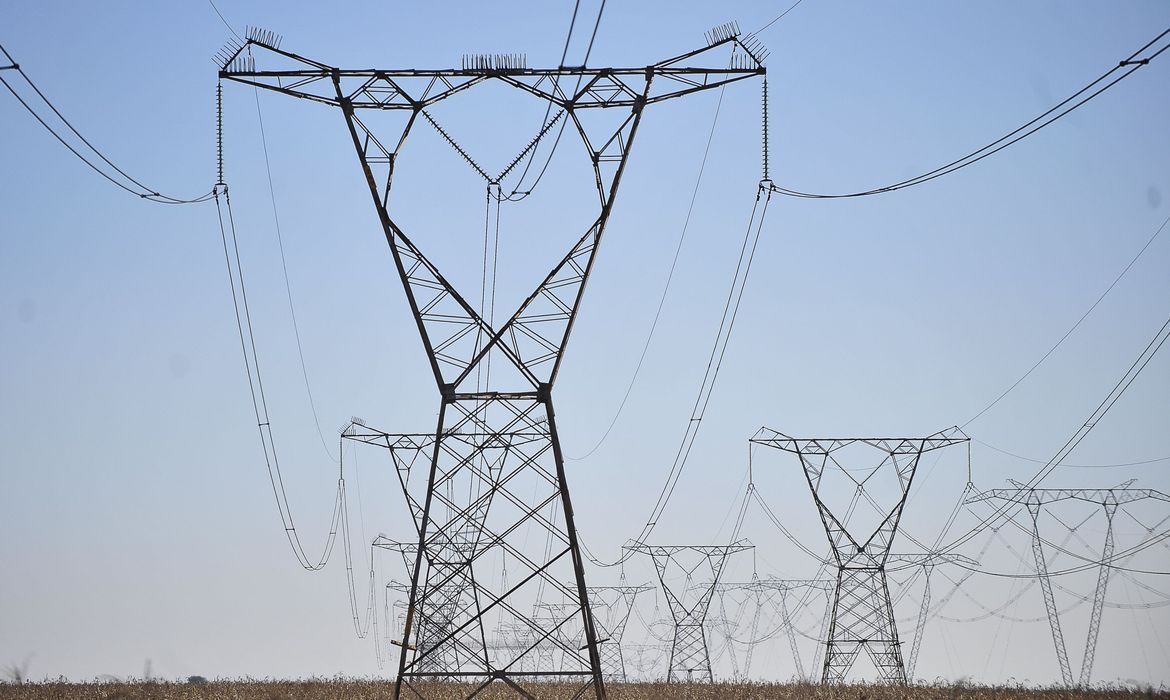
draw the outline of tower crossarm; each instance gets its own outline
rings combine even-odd
[[[1151,489],[1118,488],[1108,489],[1052,489],[1015,488],[1011,489],[993,489],[976,494],[966,500],[970,503],[992,500],[1001,500],[1026,505],[1041,505],[1066,500],[1078,500],[1103,505],[1120,505],[1146,499],[1151,499],[1170,502],[1170,495]]]
[[[796,438],[763,426],[751,440],[751,444],[759,444],[795,454],[799,457],[810,489],[838,565],[869,568],[880,566],[893,541],[919,460],[923,453],[970,441],[958,427],[952,427],[922,438]],[[840,468],[848,475],[850,467],[840,464],[833,454],[853,444],[867,445],[884,458],[868,471],[871,475],[881,468],[894,468],[898,477],[901,494],[899,500],[884,510],[884,517],[873,531],[859,533],[851,530],[832,510],[821,497],[822,476],[827,468]],[[859,491],[864,490],[865,479],[854,479]]]
[[[750,38],[731,33],[710,41],[707,46],[643,67],[588,68],[580,65],[543,69],[527,67],[524,55],[512,54],[464,57],[462,67],[435,69],[342,69],[281,49],[275,35],[250,36],[245,41],[228,43],[218,56],[221,78],[325,104],[359,109],[420,111],[485,81],[497,80],[547,101],[563,109],[631,107],[638,103],[651,104],[718,87],[765,74],[763,49]],[[721,65],[709,63],[716,51],[728,47],[733,54]],[[647,95],[643,90],[648,81],[656,85]],[[695,65],[706,58],[708,65]]]
[[[675,545],[667,546],[638,543],[622,547],[634,553],[646,554],[652,557],[669,557],[687,551],[691,551],[705,556],[728,555],[752,549],[755,546],[745,539],[728,545]]]
[[[824,590],[832,590],[836,584],[836,580],[826,579],[786,579],[771,577],[764,577],[745,582],[727,582],[717,584],[716,588],[718,592],[731,592],[744,590],[754,592],[784,591],[802,588],[808,588]]]
[[[901,554],[889,554],[886,560],[887,566],[892,565],[897,568],[908,568],[914,566],[931,566],[939,564],[957,564],[969,567],[978,567],[980,562],[967,556],[955,553],[931,552],[925,553]]]
[[[766,446],[799,455],[825,456],[850,445],[856,443],[866,444],[894,456],[913,455],[967,442],[969,438],[957,427],[952,427],[924,438],[796,438],[763,426],[751,439],[751,443]]]

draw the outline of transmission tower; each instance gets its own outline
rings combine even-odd
[[[886,565],[919,460],[923,453],[969,441],[957,427],[923,438],[818,438],[798,439],[762,427],[751,442],[796,454],[799,458],[829,541],[838,573],[826,646],[822,680],[826,683],[842,683],[863,647],[872,660],[883,682],[905,684],[907,680],[887,582]],[[865,485],[880,472],[892,472],[896,477],[896,500],[891,506],[869,501],[879,510],[880,520],[873,530],[858,531],[856,524],[851,531],[849,514],[834,514],[822,498],[821,485],[827,469],[837,469],[853,483],[855,498],[866,496]],[[851,446],[868,448],[881,456],[881,460],[871,460],[866,464],[841,464],[838,458],[840,451]]]
[[[544,677],[580,679],[580,691],[604,697],[603,672],[551,398],[552,389],[645,107],[765,74],[762,47],[729,24],[708,33],[705,47],[645,67],[529,69],[522,55],[465,56],[461,67],[448,69],[340,69],[281,49],[276,34],[251,30],[245,42],[232,42],[220,53],[220,78],[338,108],[349,133],[440,394],[438,424],[431,441],[425,488],[409,499],[419,532],[395,695],[429,696],[427,681],[449,679],[468,683],[470,696],[499,681],[526,698],[529,684]],[[598,213],[531,294],[500,325],[481,303],[478,310],[442,273],[391,215],[391,187],[401,149],[416,126],[429,124],[485,181],[489,197],[501,198],[500,184],[561,118],[573,126],[591,163],[599,202]],[[493,176],[439,124],[432,111],[446,99],[486,84],[504,85],[527,95],[557,111],[514,160]],[[581,632],[557,667],[515,672],[532,650],[510,654],[486,644],[487,632],[512,623],[529,627],[543,640],[571,617],[578,619]],[[544,586],[575,602],[565,619],[552,623],[539,622],[528,611]],[[412,621],[449,617],[441,639],[419,639]],[[511,578],[488,575],[494,565],[510,573]],[[714,65],[709,64],[716,50],[726,55]],[[441,669],[427,665],[439,657]]]
[[[1042,544],[1039,521],[1041,512],[1045,506],[1059,501],[1078,500],[1103,506],[1106,522],[1106,528],[1079,680],[1079,686],[1087,686],[1090,682],[1110,571],[1115,564],[1112,560],[1114,551],[1113,518],[1118,508],[1136,501],[1150,499],[1170,502],[1170,496],[1156,490],[1128,488],[1134,481],[1129,481],[1115,488],[1101,489],[1054,489],[1032,488],[1010,479],[1015,488],[989,490],[970,497],[966,503],[994,500],[1001,500],[1026,506],[1032,519],[1032,549],[1050,628],[1063,681],[1066,686],[1074,686],[1074,680]]]
[[[796,628],[792,619],[788,605],[788,594],[794,590],[823,591],[827,597],[836,585],[836,581],[825,579],[787,579],[772,577],[759,578],[754,576],[751,581],[739,583],[724,583],[718,585],[721,591],[744,591],[755,595],[757,614],[752,618],[748,641],[756,640],[762,609],[762,601],[766,598],[776,597],[774,603],[781,613],[781,624],[784,628],[793,657],[797,678],[804,680],[806,676],[796,637]],[[749,673],[754,654],[754,644],[749,643],[743,673],[745,680]]]
[[[430,646],[449,635],[454,614],[452,604],[431,606],[424,614],[417,614],[416,631],[416,639],[413,643],[409,640],[404,626],[402,640],[391,640],[391,644],[402,647]],[[405,543],[394,540],[380,533],[372,542],[372,547],[400,554],[407,570],[408,576],[412,576],[418,549],[417,543]],[[452,656],[455,652],[454,648],[447,647],[428,658],[421,668],[436,670],[456,662]],[[410,591],[409,585],[393,581],[386,585],[391,589],[407,595]]]
[[[595,622],[600,638],[601,659],[604,679],[624,682],[628,679],[622,640],[631,615],[634,609],[635,600],[638,594],[652,590],[650,585],[632,586],[623,584],[616,586],[589,586],[588,591]]]
[[[666,682],[695,681],[714,682],[705,625],[710,603],[728,558],[733,554],[753,549],[745,539],[728,545],[718,546],[689,545],[657,546],[638,544],[627,546],[628,550],[649,555],[655,566],[658,577],[673,618],[674,632]],[[677,573],[684,575],[684,583],[680,586],[668,585],[667,578]],[[697,580],[700,570],[711,578]],[[682,563],[685,557],[689,563]]]

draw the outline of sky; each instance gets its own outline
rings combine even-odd
[[[115,189],[65,150],[6,92],[0,95],[0,562],[0,665],[25,666],[30,677],[277,677],[382,675],[373,641],[355,636],[340,554],[320,573],[303,572],[285,542],[252,412],[214,204],[160,206]],[[1080,319],[1170,216],[1170,71],[1165,55],[1051,127],[967,169],[903,191],[844,201],[772,198],[721,371],[691,456],[651,540],[655,544],[726,544],[748,479],[749,439],[762,425],[793,436],[924,436],[963,423],[972,445],[927,456],[909,496],[898,551],[959,536],[987,510],[959,506],[969,477],[979,491],[1030,478],[1063,445],[1081,426],[1163,324],[1170,306],[1170,233],[1162,232],[1061,346],[991,410],[973,418],[1039,360]],[[760,83],[748,81],[647,110],[556,386],[557,416],[581,538],[603,560],[641,529],[682,439],[722,313],[761,174]],[[433,431],[439,399],[342,120],[326,107],[224,84],[224,157],[273,427],[295,523],[310,550],[325,542],[337,479],[337,432],[353,415],[393,432]],[[758,35],[768,49],[771,178],[780,186],[817,193],[865,190],[928,171],[1004,134],[1064,99],[1170,26],[1170,6],[1159,2],[846,3],[806,0]],[[0,8],[0,42],[70,121],[120,167],[159,191],[180,196],[202,195],[215,182],[215,53],[231,34],[207,2],[9,3]],[[573,10],[571,3],[270,3],[217,1],[232,27],[259,26],[283,35],[283,48],[342,67],[450,67],[466,53],[524,52],[530,67],[558,64]],[[940,564],[931,576],[936,613],[927,625],[916,677],[1048,684],[1060,678],[1025,533],[1008,525],[961,547],[983,573]],[[1160,353],[1044,486],[1100,489],[1124,483],[1170,492],[1170,357]],[[445,269],[475,285],[482,260],[484,186],[443,142],[429,134],[394,183],[400,219]],[[1110,580],[1093,680],[1157,685],[1170,681],[1169,549],[1164,541],[1137,554]],[[789,3],[608,2],[587,65],[642,66],[704,45],[703,32],[730,19],[752,32],[780,14]],[[500,208],[500,305],[522,296],[581,231],[585,204],[569,148],[560,148],[539,196]],[[540,127],[543,106],[496,90],[445,113],[446,124],[484,162],[503,162]],[[410,521],[386,464],[357,452],[346,457],[359,600],[365,601],[365,545],[379,531],[400,538]],[[759,446],[751,451],[752,484],[796,541],[822,557],[828,546],[798,461]],[[818,561],[782,534],[753,500],[738,532],[756,547],[729,560],[724,579],[818,577]],[[1044,537],[1089,560],[1099,556],[1105,525],[1100,507],[1062,502],[1041,516]],[[1076,676],[1096,569],[1053,578]],[[1137,544],[1168,514],[1165,501],[1145,500],[1115,519],[1117,550]],[[796,668],[785,634],[774,627],[753,656],[755,678],[789,679]],[[662,592],[644,593],[626,640],[654,645],[667,633]],[[924,579],[910,570],[891,574],[896,616],[908,647]],[[814,596],[793,601],[802,665],[809,668],[825,601]],[[621,570],[587,567],[589,583],[655,583],[650,561],[634,557]],[[566,63],[582,61],[598,5],[583,1]],[[716,676],[727,678],[744,663],[745,648],[716,641]],[[683,244],[653,337],[634,377],[685,224]],[[1072,569],[1085,560],[1057,552],[1051,570]],[[378,562],[378,601],[393,563]],[[273,180],[269,188],[258,106]]]

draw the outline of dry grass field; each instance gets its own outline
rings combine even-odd
[[[1057,688],[998,687],[970,685],[897,687],[852,685],[834,686],[767,684],[670,685],[651,683],[610,683],[607,687],[611,700],[1114,700],[1142,700],[1146,698],[1170,698],[1169,692],[1108,687],[1080,690]],[[391,696],[393,686],[384,681],[335,680],[281,681],[245,681],[212,682],[199,684],[151,682],[125,683],[58,683],[0,684],[0,700],[375,700],[383,700]],[[465,697],[465,691],[452,684],[442,684],[426,694],[427,699],[442,700]],[[515,699],[515,694],[502,685],[493,690],[476,696],[485,700]],[[564,698],[572,695],[569,687],[549,684],[543,697]]]

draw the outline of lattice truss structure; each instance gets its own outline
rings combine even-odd
[[[753,576],[750,581],[721,583],[716,586],[722,615],[730,624],[722,631],[728,642],[728,648],[735,678],[741,682],[749,680],[756,649],[783,632],[792,653],[795,677],[800,680],[808,680],[797,640],[798,635],[823,641],[828,625],[829,601],[836,584],[835,580],[821,579],[794,579]],[[825,600],[824,610],[819,616],[819,629],[799,630],[794,618],[792,597],[796,592],[795,606],[799,611],[808,608],[813,598],[823,596]],[[735,650],[737,645],[745,647],[742,667]],[[726,613],[729,607],[736,611],[733,616]],[[817,644],[817,659],[822,646]]]
[[[340,69],[282,49],[276,35],[252,31],[245,42],[228,44],[219,56],[220,78],[337,108],[354,148],[440,394],[438,424],[432,437],[373,434],[346,436],[414,455],[407,461],[422,462],[426,472],[403,482],[417,529],[418,546],[411,582],[395,695],[420,698],[434,694],[432,680],[453,679],[467,683],[469,696],[496,682],[527,698],[544,692],[531,684],[542,679],[579,679],[578,694],[605,696],[599,635],[590,607],[551,397],[552,388],[646,107],[764,75],[762,47],[731,25],[709,32],[705,47],[643,67],[529,69],[522,55],[467,56],[460,67],[447,69]],[[570,124],[591,166],[598,199],[597,213],[568,243],[566,252],[504,321],[455,287],[424,252],[423,236],[408,235],[395,221],[391,189],[403,148],[417,128],[434,129],[499,196],[501,183],[560,119]],[[550,107],[550,119],[508,165],[491,173],[445,131],[433,112],[442,101],[486,85],[505,85]],[[530,631],[534,642],[523,648],[488,645],[488,636],[508,627]],[[534,613],[539,591],[547,600],[572,602],[539,617]],[[554,663],[540,649],[550,640],[563,652]],[[571,226],[558,220],[547,225],[552,232]]]
[[[631,681],[658,682],[662,680],[661,670],[664,666],[670,651],[670,645],[650,642],[628,643],[623,646],[623,655],[627,665],[627,679]]]
[[[1098,489],[1054,489],[1030,487],[1009,479],[1015,488],[988,490],[970,497],[966,503],[998,501],[1026,506],[1031,518],[1031,541],[1034,560],[1063,682],[1067,686],[1087,686],[1090,682],[1110,574],[1113,567],[1121,563],[1114,560],[1114,545],[1113,522],[1117,511],[1128,504],[1149,499],[1170,502],[1170,495],[1151,489],[1130,488],[1133,479],[1114,488]],[[1071,500],[1081,501],[1101,506],[1104,512],[1106,525],[1083,657],[1079,677],[1075,682],[1069,658],[1040,531],[1040,522],[1043,511],[1056,503]]]
[[[764,427],[750,441],[798,456],[832,550],[837,576],[821,680],[827,683],[843,683],[862,648],[872,660],[882,682],[905,684],[907,679],[886,574],[887,563],[920,458],[924,453],[969,441],[957,427],[922,438],[794,438]],[[835,512],[825,502],[822,484],[829,469],[844,475],[855,493],[847,512]],[[881,474],[893,475],[892,503],[877,503],[865,488]],[[879,515],[875,528],[859,527],[850,521],[859,498],[866,498]],[[839,457],[847,452],[853,458],[869,460],[860,464],[843,464]]]
[[[718,546],[688,545],[661,546],[638,544],[627,546],[626,550],[648,555],[653,562],[674,623],[674,630],[667,673],[667,682],[714,682],[706,628],[710,605],[721,575],[730,556],[754,548],[746,539],[731,544]]]
[[[627,585],[623,582],[616,586],[589,586],[588,591],[595,622],[600,638],[603,675],[607,680],[625,681],[629,680],[624,649],[623,640],[638,595],[653,590],[651,585]]]

